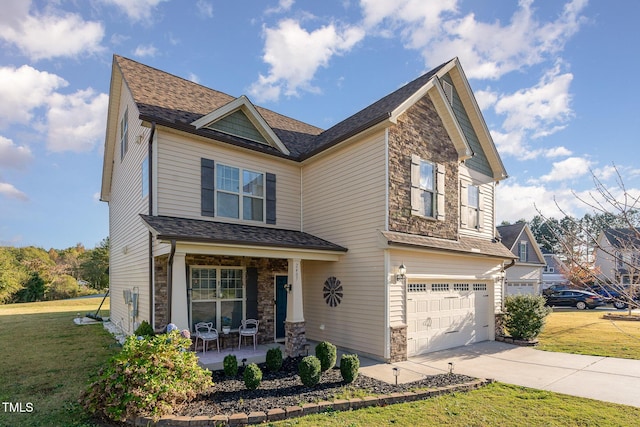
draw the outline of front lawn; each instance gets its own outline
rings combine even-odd
[[[85,298],[70,300],[4,305],[0,305],[0,360],[2,364],[0,371],[0,401],[4,402],[0,410],[0,426],[84,426],[92,424],[77,402],[80,393],[88,384],[90,379],[112,354],[118,351],[114,340],[101,324],[78,326],[73,323],[73,319],[79,313],[83,315],[89,312],[95,312],[103,298]],[[101,310],[101,315],[108,316],[108,311]],[[103,307],[109,308],[108,300]]]
[[[608,312],[604,310],[586,310],[580,311],[572,309],[554,309],[554,312],[547,317],[547,323],[539,337],[539,349],[549,351],[622,358],[633,359],[640,359],[640,321],[624,321],[603,319],[603,314]],[[618,313],[623,315],[627,311]]]

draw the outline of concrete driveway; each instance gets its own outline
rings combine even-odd
[[[400,368],[399,382],[410,382],[422,376],[449,371],[451,362],[454,372],[480,378],[494,379],[501,382],[605,401],[640,407],[640,360],[633,360],[549,352],[493,341],[487,341],[471,345],[432,353],[411,358],[405,362],[394,363],[393,366]],[[392,367],[388,365],[388,375],[392,375]]]

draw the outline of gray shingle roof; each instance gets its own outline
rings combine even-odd
[[[188,132],[280,156],[284,156],[278,150],[240,138],[205,129],[196,130],[191,123],[201,117],[233,101],[234,97],[181,78],[121,56],[114,55],[114,60],[121,72],[140,111],[141,119],[176,128]],[[336,144],[361,131],[389,117],[392,111],[430,80],[445,63],[391,93],[346,119],[326,130],[308,124],[257,106],[257,110],[291,153],[289,157],[298,160],[303,160]]]
[[[619,249],[627,250],[640,251],[640,234],[637,230],[629,228],[610,228],[603,231],[605,236],[611,245]]]
[[[478,239],[469,237],[460,236],[458,240],[450,240],[410,234],[404,233],[383,231],[382,234],[387,240],[389,245],[396,245],[417,247],[434,249],[483,256],[494,257],[504,259],[517,259],[512,252],[500,242],[493,240]]]
[[[182,242],[196,242],[226,244],[236,244],[266,247],[281,247],[297,249],[305,249],[346,252],[348,250],[341,246],[304,232],[238,224],[234,224],[210,221],[163,216],[140,215],[147,225],[157,233],[157,237],[162,240],[176,240]]]
[[[496,228],[500,235],[503,244],[509,249],[513,249],[515,243],[518,238],[521,234],[523,230],[526,225],[527,224],[523,222],[519,222],[514,224],[498,226]]]

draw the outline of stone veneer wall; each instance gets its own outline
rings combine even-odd
[[[456,239],[459,221],[458,202],[459,197],[458,178],[458,155],[431,100],[425,96],[400,117],[396,125],[392,126],[389,131],[389,230],[394,231],[448,239]],[[413,153],[426,160],[445,165],[445,221],[440,221],[411,215],[411,157]]]
[[[306,339],[306,331],[305,322],[285,322],[285,333],[286,337],[285,352],[285,356],[296,357],[306,355],[305,346],[307,342]]]
[[[275,259],[201,255],[195,255],[187,254],[186,259],[187,265],[230,266],[228,267],[253,267],[257,268],[258,274],[258,317],[259,322],[258,343],[273,342],[275,331],[275,311],[273,302],[275,298],[274,289],[274,275],[278,273],[282,273],[286,274],[288,269],[288,263],[286,259]]]
[[[390,329],[391,333],[390,336],[391,341],[390,356],[390,362],[407,361],[407,325],[401,325],[399,326],[392,326]]]
[[[156,257],[154,261],[154,275],[155,279],[154,290],[155,295],[154,296],[154,331],[160,331],[168,324],[168,279],[168,256],[165,255]]]

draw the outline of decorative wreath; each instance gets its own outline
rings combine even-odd
[[[331,276],[324,282],[323,293],[325,301],[330,307],[335,307],[340,304],[343,297],[343,288],[340,281],[335,277]]]

